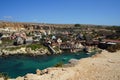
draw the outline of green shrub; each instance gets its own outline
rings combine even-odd
[[[22,48],[20,47],[9,47],[11,48],[6,48],[6,50],[12,51]]]
[[[55,51],[59,51],[60,50],[59,47],[55,47],[54,49]]]
[[[40,44],[32,44],[25,46],[28,48],[32,48],[30,49],[35,50],[41,48],[47,49],[46,48],[46,47]]]
[[[77,27],[81,27],[81,25],[80,24],[76,24],[73,26]]]
[[[114,46],[110,46],[106,49],[110,52],[116,52],[116,50]]]
[[[63,66],[63,62],[60,62],[56,64],[55,63],[54,67],[62,67]]]
[[[7,73],[0,73],[0,77],[3,77],[5,79],[3,80],[8,80],[8,78],[10,78]]]
[[[1,39],[2,41],[3,46],[5,44],[12,44],[13,42],[14,41],[8,38],[3,38]]]
[[[115,44],[117,45],[112,45],[107,48],[108,51],[111,52],[117,52],[115,51],[120,50],[120,44]]]
[[[116,45],[116,49],[119,50],[120,50],[120,43]]]

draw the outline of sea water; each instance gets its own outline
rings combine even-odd
[[[15,78],[19,76],[23,76],[28,73],[35,73],[36,69],[38,69],[42,70],[46,68],[51,67],[60,62],[64,63],[64,64],[68,63],[69,60],[74,58],[75,59],[79,59],[92,56],[92,55],[96,53],[87,54],[83,52],[79,52],[81,53],[66,53],[54,55],[45,56],[41,56],[33,57],[21,55],[14,56],[0,57],[0,73],[7,73],[9,77],[10,76],[11,78]]]

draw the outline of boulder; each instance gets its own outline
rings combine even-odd
[[[15,79],[17,80],[24,80],[24,77],[20,77],[20,76]]]
[[[69,63],[74,65],[78,63],[79,60],[75,59],[71,59],[70,58]]]
[[[35,74],[29,73],[24,76],[24,80],[40,80],[40,76]]]
[[[42,69],[42,74],[48,73],[48,69],[44,69],[43,71]]]
[[[41,74],[41,70],[37,69],[36,72],[37,75],[40,75]]]

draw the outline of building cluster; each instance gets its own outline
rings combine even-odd
[[[72,27],[68,28],[55,27],[53,24],[52,26],[46,25],[30,25],[25,24],[24,26],[16,28],[12,27],[4,27],[0,28],[0,43],[4,42],[4,40],[5,38],[9,40],[12,40],[12,44],[15,45],[23,45],[35,43],[40,43],[44,45],[49,45],[54,48],[57,47],[62,50],[64,50],[68,49],[72,51],[76,50],[78,51],[82,48],[88,46],[96,46],[100,43],[105,42],[107,42],[106,36],[107,36],[112,33],[111,32],[111,30],[106,29],[102,29],[90,28],[91,27],[85,28],[76,28]],[[120,43],[120,41],[116,42],[110,41],[108,42],[111,42],[111,46],[114,43]],[[112,31],[114,33],[116,32],[114,31]]]

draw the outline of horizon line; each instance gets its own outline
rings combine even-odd
[[[32,21],[34,22],[24,21],[14,21],[4,20],[0,20],[0,22],[7,22],[20,23],[29,23],[33,24],[31,23],[36,24],[54,24],[58,25],[56,24],[61,25],[73,25],[78,24],[83,25],[87,25],[100,26],[120,26],[120,25],[116,25],[112,24],[114,25],[102,24],[89,24],[85,23],[87,24],[81,23],[56,23],[52,22],[54,23],[44,22],[39,22],[35,21],[37,22]]]

